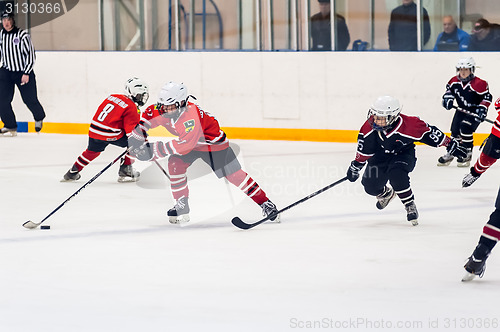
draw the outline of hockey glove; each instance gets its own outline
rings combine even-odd
[[[127,135],[128,139],[128,146],[132,149],[138,148],[143,145],[146,141],[147,137],[147,133],[144,132],[139,130],[139,124],[132,132]]]
[[[165,144],[161,141],[150,143],[148,142],[137,148],[131,150],[131,155],[139,160],[144,161],[150,161],[158,159],[164,158],[169,155],[165,150]]]
[[[450,110],[453,108],[453,103],[455,98],[450,92],[446,92],[443,96],[442,104],[445,109]]]
[[[487,114],[487,109],[485,105],[478,105],[476,109],[476,111],[477,117],[475,117],[475,121],[479,122],[483,122],[486,118]]]
[[[364,165],[364,163],[359,162],[355,160],[353,161],[352,161],[348,169],[347,174],[347,178],[350,182],[354,182],[359,178],[360,174],[359,174]]]
[[[447,146],[446,148],[448,153],[449,153],[455,157],[460,158],[466,158],[467,156],[467,148],[462,145],[455,138],[451,138],[451,140]]]

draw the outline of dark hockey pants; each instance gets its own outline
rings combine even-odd
[[[476,130],[480,123],[476,121],[474,117],[461,112],[457,111],[454,116],[452,122],[451,129],[451,133],[452,137],[459,138],[461,139],[464,146],[469,149],[472,149],[473,145],[473,134]]]
[[[38,99],[37,93],[36,80],[33,71],[29,75],[29,81],[26,85],[21,85],[21,78],[24,74],[21,72],[12,72],[4,68],[0,68],[0,117],[6,128],[15,129],[17,128],[16,118],[11,104],[14,96],[14,87],[17,86],[20,92],[23,101],[26,105],[33,115],[35,121],[43,120],[45,117],[45,113],[43,108]]]
[[[363,175],[362,182],[366,193],[373,196],[381,194],[384,190],[385,185],[389,182],[395,191],[403,191],[410,188],[410,180],[409,173],[414,169],[416,162],[415,151],[412,149],[397,155],[389,154],[382,160],[378,162],[369,163]]]

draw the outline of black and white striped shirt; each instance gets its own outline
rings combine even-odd
[[[35,51],[29,34],[24,30],[14,27],[11,31],[7,32],[4,28],[0,32],[0,54],[2,66],[10,71],[18,71],[28,74],[32,72],[35,61]]]

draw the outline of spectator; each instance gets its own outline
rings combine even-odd
[[[466,31],[462,30],[457,27],[456,23],[451,15],[447,15],[442,18],[443,24],[443,31],[439,34],[435,44],[434,51],[467,51],[470,41],[470,36]]]
[[[389,47],[391,51],[415,51],[418,49],[417,44],[417,6],[413,0],[403,0],[403,4],[395,8],[391,13],[390,22],[388,32]],[[429,41],[431,32],[429,17],[426,9],[423,7],[423,20],[424,26],[422,38],[425,45]]]
[[[470,51],[500,51],[500,25],[496,24],[492,24],[484,18],[477,20],[474,26],[470,43],[469,48]]]
[[[326,51],[331,50],[331,33],[330,0],[318,0],[321,11],[311,17],[311,35],[313,44],[311,50],[316,51]],[[336,36],[335,41],[335,50],[344,51],[346,50],[350,42],[350,34],[344,17],[338,14],[335,14],[335,32]]]
[[[35,129],[38,133],[42,128],[43,120],[45,116],[44,110],[38,99],[36,82],[33,68],[35,61],[35,51],[29,35],[26,31],[16,27],[14,17],[11,12],[4,11],[1,15],[3,28],[0,32],[0,57],[2,64],[0,71],[0,116],[5,126],[0,129],[0,135],[7,134],[13,136],[17,136],[17,121],[11,105],[14,95],[14,86],[18,87],[23,101],[26,105],[33,115],[35,122]]]

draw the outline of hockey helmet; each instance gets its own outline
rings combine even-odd
[[[140,106],[144,106],[149,98],[149,89],[146,83],[137,77],[134,77],[127,80],[125,84],[125,92],[127,96]]]
[[[182,83],[178,83],[171,81],[162,87],[158,97],[158,101],[156,107],[159,111],[161,115],[168,117],[176,117],[183,111],[186,106],[188,98],[187,90],[186,86]]]
[[[457,71],[463,68],[472,70],[471,71],[471,73],[474,73],[476,64],[474,58],[472,57],[466,57],[458,60],[458,62],[456,66]]]
[[[383,130],[387,129],[392,126],[399,117],[402,107],[397,99],[390,96],[379,96],[375,101],[370,108],[368,114],[368,118],[371,125],[373,129],[378,130]]]

